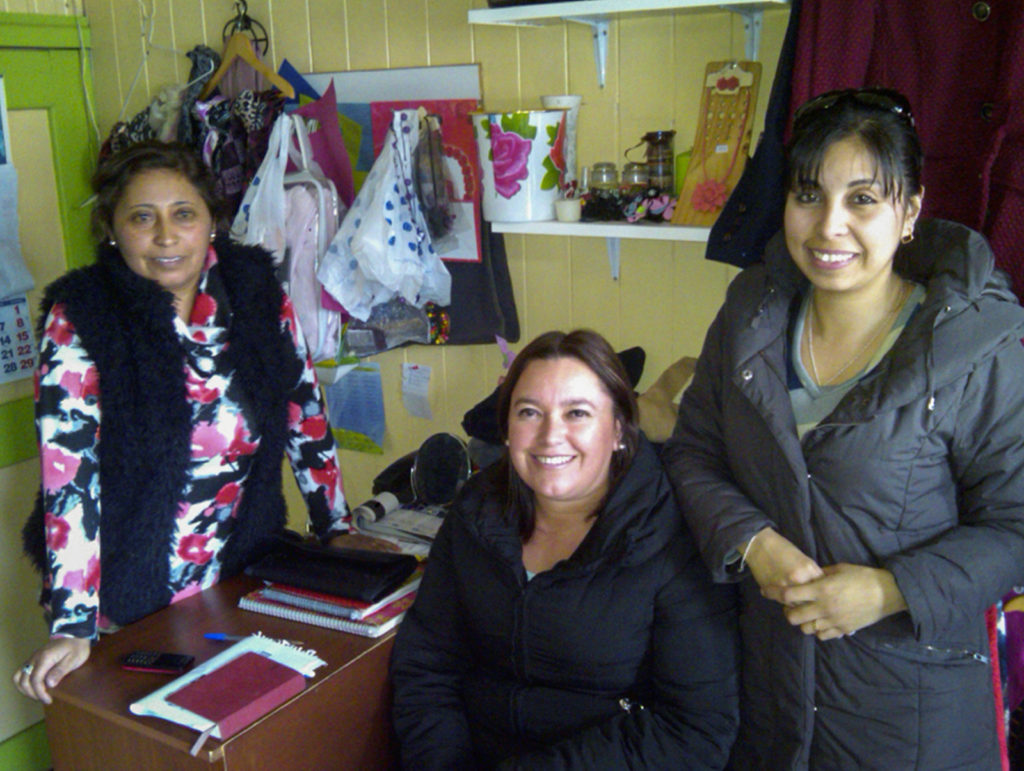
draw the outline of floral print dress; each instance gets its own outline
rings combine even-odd
[[[63,304],[52,306],[40,343],[40,364],[36,373],[36,418],[42,468],[48,571],[44,578],[43,601],[48,607],[52,636],[90,638],[114,628],[99,609],[101,531],[100,526],[101,485],[98,452],[101,412],[97,369],[66,316]],[[201,278],[189,325],[174,317],[176,330],[185,350],[186,390],[192,413],[191,459],[186,483],[179,500],[174,541],[169,551],[172,603],[216,584],[220,573],[219,553],[230,535],[260,437],[245,404],[232,398],[232,371],[225,366],[229,312],[212,248]],[[348,530],[348,516],[334,443],[312,365],[290,299],[285,295],[280,314],[281,327],[289,332],[304,366],[289,400],[287,453],[299,488],[307,502],[314,496],[324,496],[331,513],[329,522],[314,523],[319,532],[342,532]]]

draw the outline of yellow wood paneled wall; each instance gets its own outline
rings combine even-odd
[[[579,125],[579,161],[588,165],[603,159],[623,163],[623,152],[649,130],[675,129],[677,153],[693,144],[703,70],[707,61],[743,58],[745,41],[742,18],[725,11],[658,13],[625,17],[611,24],[605,89],[597,88],[589,27],[572,23],[514,28],[468,25],[467,11],[485,5],[484,0],[249,0],[248,10],[270,32],[269,58],[276,67],[285,57],[301,71],[325,71],[480,62],[485,108],[538,107],[541,94],[578,93],[584,96]],[[649,355],[642,388],[679,356],[697,353],[734,270],[703,259],[703,245],[623,240],[621,279],[611,280],[604,239],[509,236],[506,240],[524,342],[551,328],[593,327],[619,348],[642,344]],[[222,28],[235,11],[231,0],[147,0],[83,0],[93,33],[95,97],[100,128],[105,133],[120,116],[131,117],[166,83],[184,81],[189,62],[181,53],[199,42],[220,48]],[[460,421],[465,411],[491,391],[500,375],[502,359],[495,346],[445,347],[417,346],[381,355],[388,422],[385,456],[342,453],[349,499],[357,503],[367,496],[373,476],[390,460],[416,448],[427,435],[444,430],[461,434]],[[405,361],[429,365],[433,372],[430,391],[434,421],[407,416],[400,399],[400,364]],[[765,12],[760,58],[764,65],[755,134],[759,131],[788,14],[785,9]],[[152,50],[140,71],[148,8],[154,7]]]

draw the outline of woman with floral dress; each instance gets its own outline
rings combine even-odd
[[[100,632],[109,631],[211,586],[258,557],[287,522],[281,483],[282,457],[287,455],[308,508],[312,530],[324,540],[347,532],[348,518],[335,449],[312,365],[291,303],[275,278],[269,254],[263,248],[238,245],[215,231],[221,209],[211,172],[186,146],[149,141],[134,145],[104,160],[92,181],[98,196],[92,222],[101,242],[95,264],[66,274],[47,288],[42,306],[39,367],[36,374],[36,415],[42,472],[36,507],[24,530],[25,548],[43,575],[42,601],[49,621],[50,638],[12,678],[23,694],[49,704],[49,690],[88,659],[90,646]]]

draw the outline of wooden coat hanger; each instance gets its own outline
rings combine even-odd
[[[295,88],[286,80],[275,72],[256,56],[252,48],[252,40],[248,35],[242,32],[234,32],[227,41],[220,66],[206,83],[199,97],[206,100],[226,73],[231,64],[235,59],[240,58],[263,76],[266,80],[289,98],[295,99]]]

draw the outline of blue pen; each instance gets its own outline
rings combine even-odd
[[[211,632],[204,634],[204,638],[215,641],[229,641],[233,642],[243,640],[251,635],[235,635],[223,633]],[[295,646],[300,646],[304,644],[302,641],[292,640],[286,640],[282,641]]]

